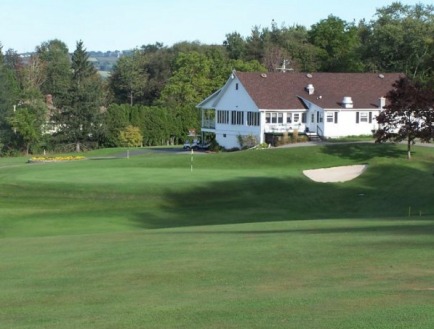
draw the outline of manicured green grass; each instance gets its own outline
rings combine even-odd
[[[434,324],[434,260],[432,252],[434,244],[434,149],[417,147],[412,161],[406,160],[405,150],[402,146],[363,144],[342,144],[303,148],[263,150],[216,154],[193,154],[169,154],[149,152],[129,159],[89,160],[65,163],[26,164],[24,158],[0,159],[0,323],[6,328],[432,328]],[[369,164],[363,176],[349,182],[333,184],[315,183],[303,176],[301,170],[361,163]],[[112,151],[103,151],[99,155],[109,156]]]

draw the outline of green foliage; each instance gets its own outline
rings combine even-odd
[[[143,124],[143,136],[144,144],[148,146],[153,146],[169,144],[175,144],[175,137],[179,134],[176,123],[174,122],[173,113],[172,111],[165,108],[159,107],[153,106],[155,107],[147,107],[143,108],[145,115],[145,120]]]
[[[9,121],[14,132],[18,134],[21,138],[26,148],[26,154],[29,154],[31,144],[36,144],[40,139],[42,135],[41,123],[36,119],[38,119],[35,113],[31,111],[27,108],[21,108],[12,115],[9,119]]]
[[[4,57],[0,48],[0,145],[1,143],[0,153],[8,152],[8,150],[14,146],[13,143],[14,136],[8,118],[12,115],[14,106],[16,106],[18,102],[19,90],[19,84],[13,71],[4,61]]]
[[[137,105],[133,106],[125,105],[111,105],[103,115],[104,125],[104,145],[112,147],[123,145],[119,139],[120,131],[129,125],[139,127],[142,138],[143,145],[152,146],[170,144],[174,144],[177,136],[183,136],[179,129],[175,121],[174,112],[165,108],[156,106],[150,107]]]
[[[121,105],[111,104],[107,109],[103,115],[104,139],[103,145],[107,147],[115,147],[121,145],[119,138],[121,129],[122,130],[130,124],[129,115],[130,110],[130,106],[125,104]]]
[[[127,126],[127,127],[120,131],[119,140],[122,146],[129,147],[135,147],[142,146],[143,141],[143,137],[140,132],[140,129],[131,125]]]
[[[359,72],[363,68],[360,56],[360,41],[357,33],[357,29],[353,24],[349,24],[337,17],[331,15],[326,19],[322,20],[318,23],[313,25],[308,33],[310,42],[321,50],[322,64],[320,68],[321,71],[338,72]]]
[[[78,41],[77,47],[72,56],[72,61],[71,65],[72,73],[71,83],[68,95],[63,101],[62,106],[54,116],[54,119],[59,128],[58,135],[64,142],[76,144],[76,151],[79,152],[81,148],[81,144],[95,140],[96,136],[99,135],[99,129],[101,122],[100,110],[101,92],[101,80],[92,64],[88,60],[88,55],[81,41]]]
[[[40,89],[43,95],[52,95],[54,105],[60,107],[62,106],[66,99],[70,88],[71,78],[71,65],[68,48],[65,43],[56,39],[47,42],[43,42],[36,50],[37,55],[41,63],[44,78],[42,78]]]
[[[434,7],[431,5],[417,4],[413,6],[406,5],[396,2],[389,6],[378,9],[377,14],[377,19],[371,22],[369,26],[369,36],[366,40],[365,47],[365,59],[370,62],[372,69],[389,72],[404,72],[410,77],[417,77],[425,79],[431,76],[434,68],[432,64],[434,56],[433,38],[434,32]]]
[[[136,50],[132,55],[123,57],[119,59],[114,68],[113,73],[110,78],[110,84],[118,101],[123,102],[128,102],[131,106],[135,104],[136,99],[140,99],[141,96],[143,96],[148,80],[147,74],[143,62],[145,58],[140,51]]]
[[[115,102],[150,106],[156,103],[160,96],[161,91],[171,74],[173,59],[175,55],[161,43],[157,43],[153,45],[145,45],[138,49],[134,50],[131,54],[120,58],[114,67],[109,80],[109,87]]]
[[[162,92],[162,102],[168,107],[175,107],[194,106],[213,91],[212,84],[212,80],[210,79],[211,67],[212,62],[208,59],[206,55],[196,52],[191,52],[187,53],[180,53],[176,59],[175,70]]]

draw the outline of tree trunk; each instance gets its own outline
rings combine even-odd
[[[408,160],[411,160],[411,139],[412,138],[408,137],[407,146],[407,152]]]
[[[76,151],[78,154],[81,150],[80,146],[80,142],[76,142]]]

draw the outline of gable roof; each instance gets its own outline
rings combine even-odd
[[[344,97],[351,97],[354,105],[354,109],[361,108],[365,109],[374,108],[378,108],[378,99],[385,96],[392,88],[392,84],[404,75],[399,73],[387,73],[383,74],[373,73],[314,73],[310,74],[293,72],[289,73],[274,72],[270,73],[235,72],[235,74],[243,85],[259,109],[300,109],[305,107],[301,99],[302,98],[319,106],[324,109],[337,108],[342,108],[341,103]],[[310,96],[306,88],[308,84],[312,84],[314,88],[314,93]]]
[[[219,89],[215,92],[202,101],[198,104],[195,106],[198,108],[208,109],[212,109],[217,101],[221,93],[223,88]]]

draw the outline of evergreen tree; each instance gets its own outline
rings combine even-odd
[[[83,42],[79,41],[75,50],[72,56],[72,61],[71,65],[72,73],[71,85],[62,107],[59,110],[55,116],[55,120],[59,127],[59,135],[63,137],[64,141],[75,144],[75,151],[80,153],[82,144],[87,142],[94,141],[99,134],[101,126],[100,106],[101,96],[101,81],[94,67],[89,61],[89,56],[83,46]]]
[[[19,99],[19,85],[16,79],[16,76],[11,68],[6,64],[4,55],[3,54],[1,44],[0,45],[0,149],[2,152],[9,152],[13,146],[13,144],[15,137],[8,118],[13,114],[13,110],[17,106]]]

